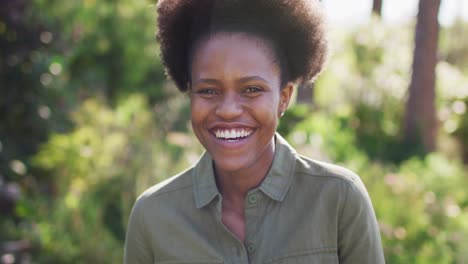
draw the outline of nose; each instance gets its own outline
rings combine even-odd
[[[242,108],[240,100],[237,95],[225,95],[220,102],[219,102],[215,111],[216,115],[226,120],[232,120],[236,118],[242,114]]]

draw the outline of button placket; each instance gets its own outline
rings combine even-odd
[[[257,200],[257,195],[255,194],[250,194],[248,197],[248,202],[252,205],[256,204]]]
[[[246,234],[245,243],[245,249],[251,263],[255,263],[255,255],[257,248],[255,241],[257,241],[256,236],[257,238],[258,226],[258,215],[261,205],[262,207],[263,200],[259,191],[258,190],[254,190],[247,194],[246,200],[245,217],[245,230]]]
[[[251,242],[248,242],[246,246],[247,250],[248,253],[251,254],[255,252],[256,248],[254,243],[250,241]]]

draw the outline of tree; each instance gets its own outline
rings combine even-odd
[[[416,26],[414,55],[412,69],[412,77],[409,89],[409,96],[406,104],[405,121],[405,127],[404,131],[406,141],[414,146],[414,144],[423,147],[424,152],[430,152],[436,149],[436,141],[437,125],[435,103],[435,69],[437,62],[438,34],[439,34],[438,14],[441,0],[420,0]]]
[[[378,16],[379,17],[381,17],[382,11],[382,1],[384,0],[373,0],[372,13]]]
[[[10,164],[14,161],[22,167],[23,162],[37,151],[38,144],[45,140],[48,130],[48,121],[39,114],[40,110],[49,111],[43,93],[38,92],[43,90],[38,81],[44,68],[33,60],[31,54],[41,49],[45,44],[40,42],[42,30],[39,23],[28,23],[25,18],[32,1],[26,0],[2,1],[2,7],[0,11],[0,117],[0,180],[8,182],[16,179],[19,173],[12,169]]]

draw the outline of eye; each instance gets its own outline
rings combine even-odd
[[[211,97],[217,94],[218,94],[217,90],[216,90],[212,88],[204,88],[197,90],[196,93],[204,97]]]
[[[262,91],[263,93],[264,89],[260,87],[256,86],[248,86],[243,90],[243,94],[246,94],[248,96],[254,96],[259,95]]]

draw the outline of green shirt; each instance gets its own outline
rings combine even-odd
[[[215,180],[211,158],[206,152],[195,166],[180,174],[158,184],[147,190],[137,199],[130,217],[125,246],[125,263],[131,264],[146,263],[286,263],[326,264],[331,263],[379,264],[385,263],[378,226],[371,202],[367,192],[359,177],[346,169],[333,165],[312,160],[298,155],[281,136],[277,134],[275,155],[271,169],[259,187],[248,192],[245,202],[245,241],[241,242],[224,226],[221,220],[222,197],[218,190]]]

